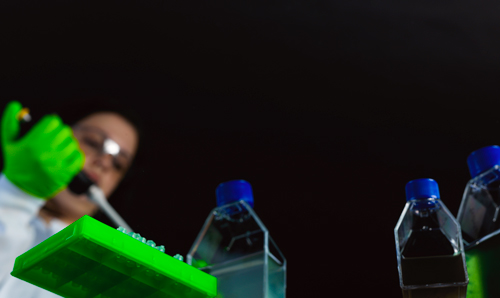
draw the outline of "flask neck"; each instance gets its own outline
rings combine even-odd
[[[441,208],[440,203],[440,199],[431,198],[427,199],[419,199],[410,201],[412,205],[411,205],[410,209],[413,214],[413,228],[420,228],[424,227],[433,228],[439,228],[439,222],[437,218],[437,211]]]
[[[432,198],[423,198],[421,199],[416,199],[409,201],[411,204],[411,210],[416,211],[414,212],[418,211],[431,210],[440,209],[440,199]]]
[[[242,222],[248,220],[251,216],[249,210],[252,208],[244,201],[238,201],[218,207],[215,210],[216,220],[223,219],[233,222]]]
[[[413,221],[413,228],[423,229],[436,228],[440,228],[440,225],[437,217],[437,213],[435,209],[425,209],[421,210],[417,210],[414,212]]]

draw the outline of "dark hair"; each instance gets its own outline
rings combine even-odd
[[[143,124],[141,118],[133,107],[127,103],[129,101],[120,101],[117,97],[99,96],[92,96],[94,97],[79,99],[72,99],[63,104],[58,107],[57,112],[65,123],[71,126],[89,115],[100,112],[110,112],[118,114],[134,126],[138,134],[139,140],[143,135]]]

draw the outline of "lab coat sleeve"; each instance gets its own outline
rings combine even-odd
[[[13,269],[15,258],[31,248],[35,233],[34,227],[30,223],[38,214],[45,201],[30,195],[20,189],[12,183],[2,174],[0,174],[0,288]]]

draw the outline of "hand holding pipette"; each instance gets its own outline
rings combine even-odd
[[[30,120],[28,109],[23,109],[19,102],[13,101],[8,104],[3,114],[1,126],[1,141],[4,164],[3,173],[8,180],[26,192],[36,197],[47,200],[53,197],[67,186],[76,174],[82,170],[85,162],[85,156],[72,132],[71,128],[63,123],[57,115],[46,115],[31,128],[29,132],[20,137],[21,123]]]
[[[9,103],[2,119],[2,144],[8,175],[4,172],[9,180],[25,191],[43,199],[49,199],[66,187],[75,194],[87,194],[88,198],[100,207],[117,226],[122,226],[132,231],[129,226],[109,204],[102,190],[82,171],[85,158],[69,126],[65,125],[57,115],[46,115],[24,134],[20,134],[21,128],[25,129],[27,125],[19,126],[32,120],[28,109],[23,107],[16,101]],[[37,171],[30,170],[30,166],[41,165]],[[8,155],[16,157],[15,162],[9,162]],[[8,170],[16,168],[13,174]],[[43,158],[49,156],[48,162]],[[29,152],[35,155],[30,157]],[[13,167],[20,164],[24,166]],[[13,177],[13,182],[10,177]]]

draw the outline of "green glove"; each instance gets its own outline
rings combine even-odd
[[[7,106],[4,112],[1,124],[1,142],[4,161],[3,173],[11,182],[26,192],[40,198],[49,199],[67,187],[76,174],[82,170],[85,161],[85,157],[70,127],[62,123],[61,119],[55,115],[47,115],[34,125],[26,135],[17,140],[20,128],[17,116],[23,107],[16,101],[12,101]]]

